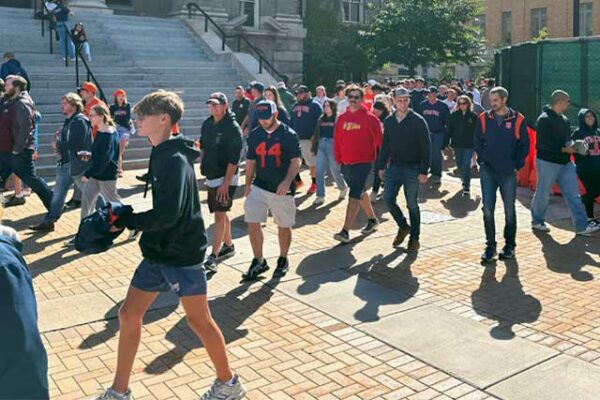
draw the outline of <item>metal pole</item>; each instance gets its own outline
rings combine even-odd
[[[41,34],[43,38],[45,34],[45,14],[44,12],[45,8],[42,8],[41,28]],[[37,1],[35,2],[36,6],[36,11],[37,9]]]
[[[259,56],[259,74],[262,74],[263,70],[263,62],[262,57]]]
[[[222,42],[221,51],[225,51],[226,39],[226,37],[223,33],[222,38]]]
[[[205,15],[205,28],[204,30],[206,34],[208,31],[208,25],[209,21],[208,19],[208,15]]]
[[[49,22],[49,31],[50,49],[50,53],[53,54],[53,32],[51,22]]]
[[[79,52],[76,48],[75,61],[76,79],[76,87],[79,87]]]
[[[69,41],[68,30],[66,24],[63,24],[62,29],[64,29],[64,48],[65,62],[65,66],[68,67],[69,58],[68,49],[68,39]]]
[[[580,35],[580,0],[573,0],[573,37],[579,37]]]

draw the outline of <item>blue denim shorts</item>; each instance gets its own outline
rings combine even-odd
[[[131,285],[137,289],[149,292],[166,292],[171,291],[175,293],[180,297],[203,295],[207,295],[207,282],[204,267],[200,264],[184,267],[179,267],[171,266],[154,262],[144,258],[134,273]]]

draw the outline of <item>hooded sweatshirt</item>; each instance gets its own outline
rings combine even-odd
[[[584,156],[579,154],[575,154],[577,169],[578,172],[600,174],[600,131],[598,128],[598,122],[596,114],[592,111],[588,109],[582,109],[579,113],[579,128],[573,133],[572,138],[574,140],[585,140],[589,146],[588,154]],[[585,122],[585,116],[589,111],[594,115],[595,121],[593,127],[589,127]]]
[[[25,261],[21,254],[22,244],[10,236],[0,235],[0,317],[3,327],[0,331],[0,399],[49,399],[49,392],[47,375],[48,371],[47,354],[42,342],[38,328],[37,319],[37,306],[31,277]]]
[[[353,112],[349,108],[344,114],[340,115],[336,123],[334,134],[334,153],[335,159],[338,164],[347,165],[366,163],[372,163],[376,160],[377,154],[377,150],[382,146],[382,125],[378,118],[364,107],[360,107],[357,111]]]
[[[207,179],[212,180],[225,177],[227,170],[229,164],[238,165],[242,146],[242,134],[241,129],[235,118],[235,114],[230,111],[217,123],[214,122],[214,117],[209,117],[203,124],[201,130],[201,138],[200,147],[203,152],[203,156],[201,164],[201,172]]]
[[[571,155],[560,151],[571,138],[570,124],[566,116],[560,115],[554,111],[548,105],[543,108],[543,112],[539,117],[536,124],[536,142],[537,158],[549,162],[563,165],[569,163],[571,159]]]
[[[197,183],[193,163],[201,154],[194,146],[194,142],[179,135],[152,148],[150,159],[146,190],[151,181],[153,208],[147,212],[124,215],[116,221],[115,226],[132,230],[137,229],[143,232],[140,245],[144,258],[154,262],[176,267],[190,266],[200,264],[204,258],[207,242],[206,233],[201,211]]]
[[[420,105],[418,109],[420,113],[425,119],[428,125],[430,133],[447,133],[448,123],[450,112],[448,106],[443,102],[439,100],[432,104],[428,100],[424,100]]]
[[[1,65],[0,70],[0,79],[5,80],[7,76],[12,75],[17,75],[22,77],[27,80],[29,86],[30,82],[29,76],[26,71],[21,65],[19,61],[15,59],[11,59]]]

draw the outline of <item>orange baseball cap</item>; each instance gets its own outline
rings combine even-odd
[[[97,90],[97,89],[96,85],[90,82],[84,82],[81,86],[81,90],[85,90],[93,94],[96,94]]]
[[[113,92],[113,96],[116,97],[120,95],[125,96],[126,96],[126,91],[123,89],[118,89]]]

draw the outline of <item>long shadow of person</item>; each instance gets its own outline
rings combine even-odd
[[[264,304],[268,303],[274,293],[274,288],[278,285],[278,280],[273,280],[242,298],[253,283],[246,283],[232,290],[223,296],[218,297],[209,301],[211,313],[215,321],[220,328],[227,344],[238,340],[248,335],[248,329],[240,329],[244,322],[260,309]],[[145,372],[158,375],[164,373],[183,361],[185,355],[195,349],[203,347],[201,342],[189,326],[185,316],[167,332],[165,338],[176,347],[152,360],[145,368]]]
[[[314,206],[309,208],[298,211],[296,225],[293,225],[295,229],[308,225],[315,225],[322,222],[329,213],[331,212],[332,208],[339,204],[342,201],[337,200],[316,208]]]
[[[425,203],[429,200],[433,200],[445,198],[444,197],[449,194],[449,190],[440,190],[440,185],[434,184],[428,181],[428,183],[420,185],[419,191],[418,202],[421,204]]]
[[[496,277],[496,266],[489,266],[484,270],[479,288],[471,294],[472,307],[478,315],[498,321],[498,325],[491,328],[490,335],[494,338],[500,340],[509,340],[514,338],[515,334],[512,328],[516,324],[537,322],[542,310],[541,302],[531,295],[525,293],[519,277],[519,263],[515,260],[507,260],[506,265],[506,271],[500,282]]]
[[[80,343],[79,349],[91,349],[101,344],[106,342],[117,335],[119,328],[118,312],[123,302],[123,300],[109,309],[104,315],[105,323],[103,330],[91,334]],[[146,313],[143,320],[143,324],[150,324],[168,316],[178,308],[178,302],[173,293],[160,293],[157,298]]]
[[[351,254],[353,243],[348,244],[341,245],[312,254],[302,260],[298,266],[296,273],[301,276],[304,280],[297,290],[299,294],[310,294],[316,292],[323,284],[331,282],[337,282],[350,277],[349,273],[347,277],[343,274],[330,274],[324,272],[331,272],[342,269],[347,269],[353,266],[357,259]]]
[[[540,241],[542,245],[542,252],[546,261],[547,268],[554,272],[564,274],[570,274],[574,280],[585,282],[590,281],[594,279],[592,274],[581,269],[587,266],[600,267],[599,263],[587,253],[590,252],[596,254],[600,253],[600,249],[596,244],[579,237],[574,237],[569,243],[561,244],[555,241],[552,236],[545,233],[536,231],[534,234]]]
[[[451,216],[458,218],[462,218],[467,217],[469,213],[475,211],[479,206],[481,202],[481,198],[477,195],[475,198],[467,197],[462,197],[462,191],[458,191],[455,195],[448,199],[442,199],[441,202],[444,207],[449,210]]]
[[[355,318],[362,322],[371,322],[379,320],[379,310],[381,306],[388,304],[400,304],[407,301],[417,293],[420,285],[418,279],[414,277],[411,270],[411,266],[417,258],[417,253],[407,253],[403,259],[397,260],[403,253],[401,249],[397,249],[386,256],[379,254],[368,261],[352,268],[352,271],[358,271],[359,278],[353,293],[365,302],[364,306],[354,314]],[[371,280],[379,278],[386,280],[386,286],[394,290],[394,296],[383,296],[378,292],[374,292]]]

